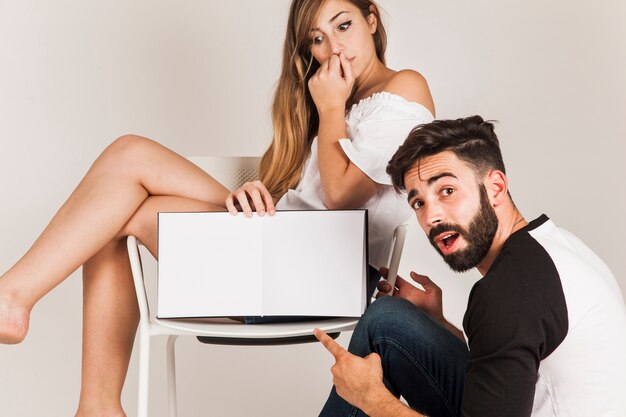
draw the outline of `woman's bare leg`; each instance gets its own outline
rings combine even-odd
[[[138,306],[129,265],[125,239],[115,239],[105,246],[95,255],[83,265],[83,326],[82,371],[80,400],[76,417],[117,416],[124,416],[120,401],[120,397],[127,371],[139,317]]]
[[[83,350],[81,390],[80,400],[76,417],[125,416],[120,401],[121,394],[127,371],[139,316],[136,296],[129,263],[125,237],[130,234],[136,236],[147,248],[151,253],[156,254],[157,236],[157,212],[162,211],[219,211],[226,210],[221,206],[216,206],[206,202],[180,197],[157,196],[147,198],[116,237],[83,265],[84,296],[83,325]]]
[[[24,256],[0,278],[0,343],[19,343],[27,333],[30,312],[37,301],[93,256],[114,238],[148,196],[153,195],[166,195],[179,196],[206,202],[218,206],[223,204],[229,191],[203,171],[182,157],[155,142],[145,138],[129,135],[114,141],[96,160],[83,179],[40,236]]]

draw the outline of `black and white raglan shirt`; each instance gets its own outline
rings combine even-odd
[[[616,280],[604,262],[576,237],[555,225],[547,216],[543,215],[509,237],[487,274],[477,282],[471,291],[463,324],[470,350],[462,403],[462,415],[466,417],[553,417],[626,417],[626,308]]]

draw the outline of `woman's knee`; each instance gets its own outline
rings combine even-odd
[[[109,178],[115,177],[117,181],[130,181],[135,182],[140,181],[144,174],[146,169],[150,169],[151,158],[150,153],[154,147],[155,142],[149,139],[139,136],[130,134],[121,136],[108,145],[96,160],[92,166],[91,171],[102,176]]]
[[[132,134],[126,134],[121,136],[116,139],[110,144],[109,148],[114,149],[117,151],[121,151],[122,150],[136,147],[141,146],[146,143],[149,139],[138,135]]]
[[[132,134],[128,134],[119,137],[112,142],[103,152],[103,156],[105,160],[113,160],[119,169],[136,166],[137,163],[142,161],[148,150],[154,145],[153,141],[147,138]]]

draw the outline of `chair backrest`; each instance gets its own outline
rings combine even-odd
[[[253,181],[259,179],[258,172],[258,168],[261,158],[259,157],[211,157],[201,156],[199,157],[188,157],[189,160],[209,174],[228,189],[233,190],[239,187],[246,182]]]

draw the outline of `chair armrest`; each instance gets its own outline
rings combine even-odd
[[[387,281],[393,287],[389,295],[393,294],[395,286],[396,277],[398,272],[405,240],[407,229],[407,224],[402,224],[397,226],[394,232],[392,249],[391,254],[391,258],[389,264],[389,271],[387,277]]]

